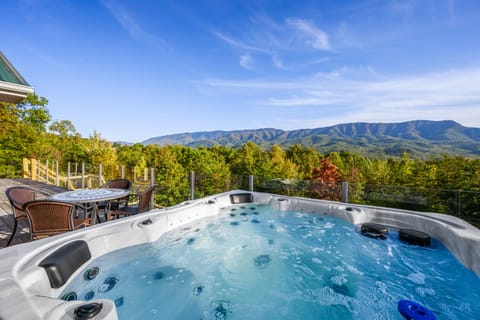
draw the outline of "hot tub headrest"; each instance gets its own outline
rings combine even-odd
[[[253,195],[250,193],[239,193],[235,194],[231,194],[230,196],[230,199],[232,204],[248,203],[252,203],[253,201]]]
[[[69,243],[61,247],[52,253],[40,262],[39,266],[44,268],[48,276],[52,288],[59,288],[68,281],[69,278],[77,269],[91,258],[91,254],[89,250],[87,242],[82,240],[78,240]]]

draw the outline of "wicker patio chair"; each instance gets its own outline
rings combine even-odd
[[[11,206],[14,221],[14,225],[10,236],[6,245],[9,246],[15,235],[18,227],[18,222],[22,220],[27,221],[24,209],[24,204],[30,201],[37,199],[37,195],[40,194],[43,196],[47,196],[47,194],[33,189],[25,186],[17,186],[8,188],[5,192]]]
[[[152,208],[151,204],[153,195],[155,189],[156,188],[152,186],[147,189],[138,195],[138,206],[127,206],[117,210],[108,213],[108,221],[123,216],[128,216],[146,212]]]
[[[109,210],[119,210],[122,206],[124,207],[128,206],[129,196],[128,194],[127,196],[122,198],[106,202],[103,201],[97,204],[97,209],[104,211],[105,215]],[[117,179],[111,180],[106,182],[104,186],[106,188],[114,188],[121,189],[130,190],[132,184],[130,180],[126,179]]]
[[[74,218],[76,205],[72,203],[49,200],[35,200],[26,203],[24,209],[30,225],[31,231],[31,239],[41,238],[79,229],[79,228],[89,226],[92,222],[90,218]]]

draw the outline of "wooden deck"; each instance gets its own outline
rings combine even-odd
[[[67,191],[60,187],[26,179],[0,179],[0,248],[5,248],[7,241],[11,234],[13,226],[13,218],[10,204],[5,194],[6,189],[13,186],[27,186],[45,193],[52,194]],[[30,241],[30,236],[28,222],[20,221],[18,227],[16,234],[11,243],[10,246],[21,243]]]

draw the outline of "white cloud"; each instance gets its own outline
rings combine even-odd
[[[287,24],[295,29],[300,32],[299,36],[305,39],[306,43],[316,49],[325,50],[331,50],[327,33],[319,29],[312,23],[306,20],[294,18],[290,18],[286,20]]]
[[[284,64],[282,60],[277,56],[272,56],[272,61],[274,66],[279,69],[283,70],[287,70],[287,69]]]
[[[101,2],[107,10],[130,36],[135,40],[155,46],[165,46],[165,41],[162,39],[144,30],[125,7],[119,3],[115,1],[109,0],[102,0]]]
[[[212,33],[217,37],[225,42],[231,46],[242,50],[260,52],[267,53],[268,51],[264,49],[255,46],[249,45],[233,38],[225,35],[223,33],[217,32]]]
[[[250,55],[246,54],[240,57],[240,63],[241,67],[242,67],[248,70],[253,70],[253,66],[254,60]]]
[[[358,74],[354,73],[353,78],[349,74],[347,69],[327,74],[316,75],[306,78],[286,82],[278,81],[233,81],[211,80],[207,85],[216,86],[217,90],[226,89],[232,89],[251,92],[255,89],[257,105],[268,107],[280,107],[284,110],[293,109],[303,110],[295,113],[306,122],[318,121],[320,125],[359,121],[378,122],[395,122],[416,119],[444,120],[449,119],[455,120],[465,125],[480,126],[480,91],[477,86],[480,81],[480,67],[471,69],[462,69],[387,79],[380,78],[367,74],[363,80],[359,80]]]

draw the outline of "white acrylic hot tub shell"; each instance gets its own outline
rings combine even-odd
[[[73,319],[73,309],[84,302],[80,301],[67,302],[57,298],[68,283],[57,289],[52,289],[45,270],[38,266],[39,262],[63,245],[74,240],[83,240],[87,242],[92,256],[92,260],[112,251],[139,244],[158,240],[164,233],[201,218],[218,214],[222,209],[231,205],[230,194],[245,193],[245,191],[233,191],[197,200],[186,202],[174,207],[153,210],[147,213],[93,226],[86,229],[11,247],[0,249],[0,320],[17,319]],[[336,202],[290,197],[261,193],[253,193],[255,203],[269,205],[280,210],[292,210],[302,212],[323,214],[339,218],[358,225],[368,222],[376,222],[396,229],[409,228],[424,232],[439,240],[468,268],[480,275],[480,230],[455,217],[433,213],[425,213],[368,206],[352,205]],[[95,319],[117,319],[113,301],[103,300],[104,310]],[[81,272],[81,268],[71,276],[70,280]],[[148,219],[152,220],[150,224],[141,224]]]

